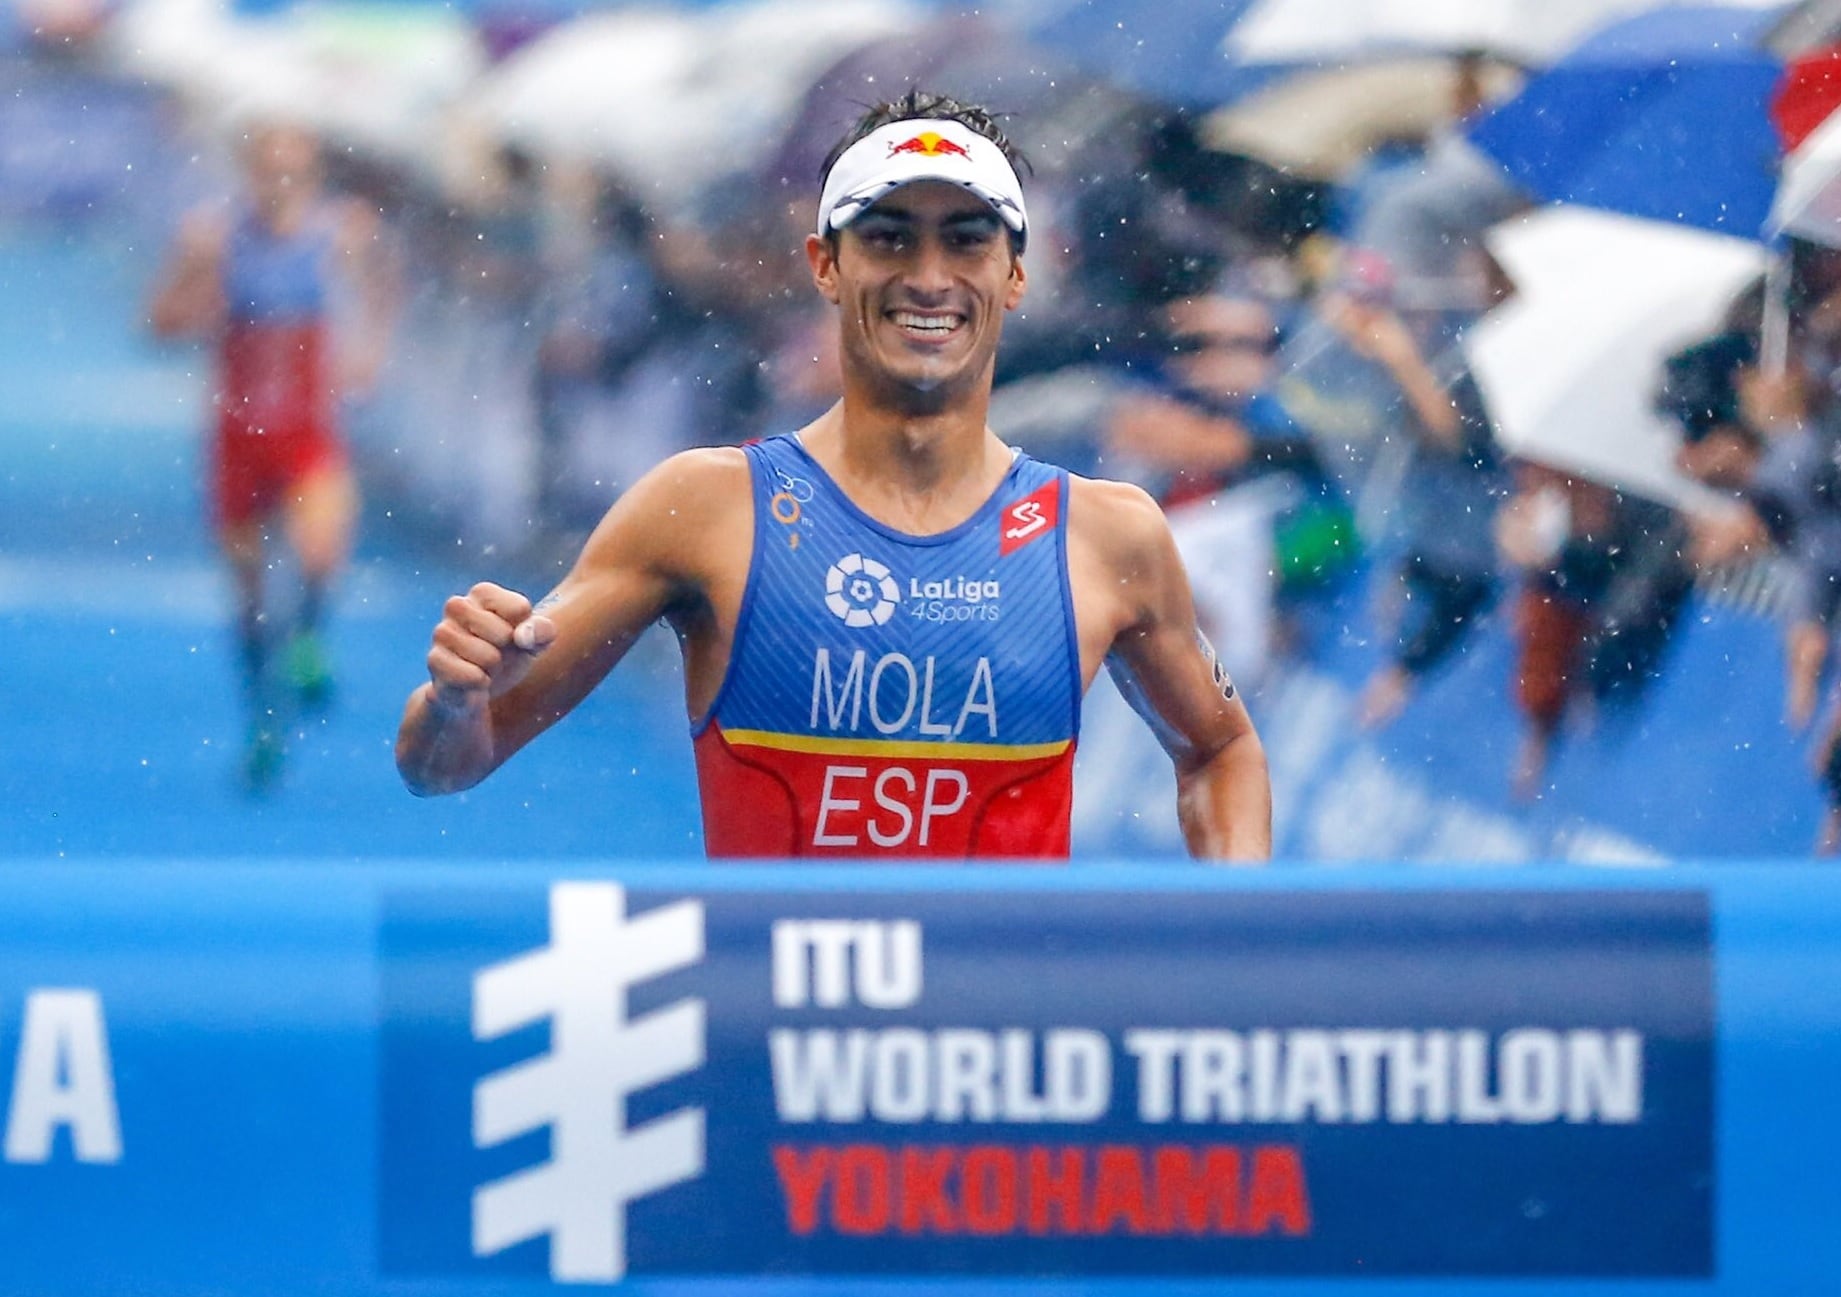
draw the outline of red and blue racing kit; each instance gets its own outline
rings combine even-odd
[[[294,483],[321,467],[343,463],[345,452],[338,435],[337,397],[330,336],[328,271],[335,244],[332,220],[318,211],[298,231],[278,235],[246,212],[235,223],[227,246],[223,274],[228,317],[220,345],[215,454],[215,509],[221,522],[240,523],[262,516],[282,501]]]
[[[936,536],[912,536],[881,524],[856,507],[791,435],[748,445],[755,515],[752,559],[727,674],[710,713],[694,731],[707,851],[713,857],[1066,857],[1081,684],[1066,554],[1067,473],[1019,453],[995,494],[967,522]]]

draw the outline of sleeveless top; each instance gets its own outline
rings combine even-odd
[[[1065,857],[1068,853],[1074,755],[1081,693],[1080,666],[1066,558],[1067,473],[1019,453],[996,492],[967,522],[936,536],[911,536],[884,525],[859,510],[790,434],[748,445],[755,517],[752,558],[726,676],[707,717],[693,729],[708,855],[719,857]]]
[[[218,403],[220,428],[225,435],[310,436],[330,433],[335,423],[336,399],[328,324],[328,266],[334,251],[334,225],[322,212],[311,215],[297,231],[279,236],[246,211],[237,218],[227,244],[222,281],[229,315],[221,344]]]

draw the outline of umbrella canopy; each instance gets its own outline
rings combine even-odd
[[[484,55],[467,20],[447,10],[333,5],[301,9],[262,19],[235,18],[221,0],[140,0],[120,13],[108,31],[106,49],[119,67],[185,95],[231,130],[257,118],[283,119],[306,126],[332,140],[414,167],[429,163],[428,143],[444,112],[467,91],[484,66]]]
[[[1678,506],[1709,502],[1711,494],[1674,467],[1680,430],[1653,407],[1664,357],[1714,330],[1735,296],[1764,270],[1766,251],[1756,242],[1582,208],[1552,207],[1495,226],[1486,242],[1518,290],[1471,329],[1464,346],[1505,450],[1617,488]]]
[[[1026,28],[1030,42],[1064,57],[1086,71],[1164,104],[1203,109],[1229,102],[1268,80],[1268,74],[1242,67],[1221,42],[1253,5],[1255,0],[1165,0],[1154,6],[1138,0],[1086,0],[1076,3],[1056,3],[1041,7]]]
[[[911,86],[982,104],[1003,116],[1003,126],[1036,166],[1045,167],[1067,137],[1056,120],[1058,107],[1071,99],[1123,101],[1123,94],[1070,66],[1065,59],[978,15],[950,12],[853,49],[810,82],[773,160],[761,169],[769,177],[803,192],[816,184],[823,161],[832,145],[863,113],[865,106],[900,94]]]
[[[902,0],[832,0],[816,24],[803,0],[757,0],[753,3],[701,11],[638,9],[588,16],[554,29],[518,51],[483,80],[468,116],[490,137],[540,154],[609,167],[630,179],[649,200],[668,207],[691,202],[707,183],[733,172],[755,169],[771,157],[810,82],[845,52],[871,40],[918,25],[920,12]]]
[[[1794,151],[1841,103],[1841,42],[1822,47],[1791,60],[1771,100],[1770,112],[1785,152]]]
[[[1471,138],[1534,197],[1572,203],[1756,238],[1775,189],[1776,137],[1765,107],[1782,70],[1775,56],[1758,43],[1772,15],[1723,7],[1661,9],[1615,25],[1595,35],[1471,128]]]
[[[1841,247],[1841,112],[1830,116],[1784,162],[1781,181],[1769,220],[1769,231],[1801,238],[1830,247]]]
[[[1553,61],[1591,31],[1617,19],[1657,8],[1659,0],[1260,0],[1224,39],[1229,56],[1246,63],[1335,63],[1403,53],[1450,53],[1474,51],[1537,67]]]
[[[1460,70],[1453,59],[1423,55],[1332,68],[1300,70],[1213,112],[1204,121],[1203,136],[1212,148],[1261,159],[1292,174],[1319,179],[1338,179],[1387,140],[1424,137],[1452,120]],[[1488,102],[1505,100],[1523,83],[1521,73],[1505,63],[1490,63],[1481,69],[1481,89]]]

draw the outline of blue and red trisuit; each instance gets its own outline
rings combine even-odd
[[[318,210],[296,231],[279,235],[247,211],[239,215],[229,237],[222,274],[228,316],[219,347],[213,498],[217,520],[230,525],[259,518],[281,503],[290,487],[318,469],[342,465],[346,454],[338,430],[338,399],[329,314],[329,276],[335,241],[332,219]]]
[[[993,496],[967,522],[936,536],[912,536],[881,524],[856,507],[790,434],[748,445],[755,518],[752,559],[727,674],[708,716],[693,730],[708,854],[715,857],[1064,857],[1068,854],[1073,764],[1082,681],[1066,558],[1067,473],[1019,453]]]

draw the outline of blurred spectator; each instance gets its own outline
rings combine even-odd
[[[1737,302],[1717,332],[1667,357],[1656,400],[1657,408],[1675,420],[1682,430],[1683,446],[1676,459],[1682,471],[1715,488],[1738,490],[1749,484],[1764,448],[1763,432],[1742,418],[1738,390],[1739,374],[1757,363],[1763,289],[1761,282]]]
[[[1120,400],[1107,429],[1108,452],[1115,471],[1145,487],[1168,508],[1216,493],[1241,478],[1255,457],[1257,442],[1268,443],[1259,456],[1269,462],[1276,445],[1295,443],[1301,435],[1269,387],[1279,334],[1269,306],[1256,299],[1222,294],[1179,299],[1163,309],[1160,325],[1168,351],[1159,384]]]
[[[1695,568],[1687,557],[1691,537],[1686,519],[1665,505],[1635,496],[1617,496],[1616,525],[1612,540],[1613,565],[1587,647],[1586,673],[1594,700],[1605,705],[1628,705],[1642,698],[1653,681],[1659,677],[1694,588]]]
[[[622,418],[620,395],[652,343],[668,305],[666,284],[658,264],[658,233],[652,216],[617,178],[593,176],[578,246],[564,249],[550,265],[552,280],[547,325],[539,347],[536,378],[539,439],[536,511],[546,525],[561,527],[576,517],[599,517],[617,485],[628,482],[676,448],[660,435],[669,431],[640,420]],[[577,482],[600,483],[600,489],[578,490]]]
[[[1190,568],[1204,622],[1231,670],[1250,685],[1260,678],[1273,651],[1275,598],[1289,591],[1324,584],[1355,561],[1355,540],[1350,513],[1318,459],[1314,447],[1271,390],[1280,335],[1268,303],[1232,289],[1173,301],[1160,312],[1158,327],[1167,353],[1156,383],[1128,391],[1116,401],[1105,424],[1106,460],[1112,472],[1144,486],[1166,507]]]
[[[1514,626],[1518,647],[1516,699],[1529,727],[1513,771],[1511,787],[1519,800],[1538,796],[1551,748],[1569,709],[1575,705],[1627,704],[1639,698],[1658,674],[1692,590],[1692,568],[1685,558],[1687,526],[1670,508],[1561,471],[1523,461],[1515,470],[1516,492],[1497,514],[1496,534],[1503,555],[1521,574]]]
[[[538,418],[535,377],[547,283],[544,261],[549,234],[544,165],[520,149],[491,145],[479,147],[474,161],[448,179],[448,192],[429,196],[418,215],[413,299],[405,316],[405,348],[416,360],[398,374],[398,396],[406,409],[398,421],[395,448],[405,460],[417,506],[437,518],[455,540],[484,547],[521,543],[530,533],[537,482]]]
[[[1397,630],[1389,660],[1370,677],[1361,696],[1360,720],[1368,728],[1395,718],[1424,677],[1453,654],[1497,597],[1497,559],[1493,531],[1497,511],[1508,494],[1508,475],[1496,446],[1494,432],[1475,381],[1463,370],[1440,384],[1450,390],[1448,419],[1441,408],[1432,420],[1408,419],[1404,425],[1417,440],[1402,489],[1404,552],[1396,570]]]
[[[1759,376],[1768,284],[1762,278],[1737,299],[1717,331],[1668,357],[1656,400],[1657,407],[1681,427],[1684,444],[1677,461],[1685,473],[1715,488],[1742,491],[1757,471],[1772,430],[1799,424],[1807,398],[1805,374],[1826,375],[1841,358],[1841,252],[1791,239],[1785,304],[1790,345],[1784,373]]]
[[[489,303],[494,313],[523,325],[529,321],[538,296],[544,288],[543,259],[545,224],[542,166],[528,150],[504,144],[468,196],[468,203],[454,213],[453,269],[460,292]]]
[[[1494,598],[1496,561],[1491,522],[1506,488],[1488,419],[1460,351],[1443,331],[1446,316],[1427,312],[1402,313],[1396,306],[1394,273],[1386,259],[1363,249],[1344,252],[1330,284],[1285,355],[1291,363],[1277,390],[1357,502],[1358,531],[1369,543],[1403,550],[1397,567],[1398,633],[1388,660],[1365,685],[1359,718],[1365,726],[1380,725],[1398,715],[1419,680],[1456,650]]]
[[[1810,381],[1802,371],[1792,370],[1779,378],[1754,373],[1744,384],[1747,406],[1774,405],[1771,415],[1754,415],[1760,422],[1774,415],[1772,436],[1748,493],[1748,502],[1772,538],[1791,557],[1793,577],[1788,605],[1786,718],[1793,727],[1803,729],[1813,718],[1841,603],[1841,427],[1832,400],[1821,399],[1826,385]]]
[[[1358,513],[1369,534],[1381,532],[1380,520],[1388,513],[1414,446],[1428,435],[1450,444],[1461,432],[1458,414],[1420,339],[1394,307],[1394,274],[1382,257],[1359,249],[1345,253],[1335,279],[1281,355],[1278,393],[1296,421],[1308,430],[1328,464],[1358,501]]]
[[[1516,469],[1516,492],[1499,513],[1496,532],[1503,555],[1521,574],[1514,626],[1518,647],[1515,698],[1528,727],[1511,773],[1511,789],[1518,800],[1530,800],[1539,794],[1554,740],[1569,708],[1581,695],[1585,654],[1593,630],[1596,608],[1610,582],[1616,549],[1613,537],[1617,496],[1610,488],[1526,461]]]
[[[1455,339],[1457,332],[1491,304],[1493,269],[1483,243],[1485,230],[1527,208],[1530,200],[1509,181],[1502,167],[1471,144],[1461,128],[1486,102],[1485,61],[1477,55],[1455,61],[1449,121],[1437,125],[1408,161],[1351,180],[1363,192],[1360,208],[1352,217],[1349,242],[1384,257],[1396,280],[1395,305],[1400,311],[1431,317],[1425,334],[1436,346]]]
[[[1075,252],[1067,294],[1075,330],[1065,336],[1052,363],[1034,359],[1037,370],[1099,357],[1117,363],[1148,359],[1156,350],[1152,321],[1163,302],[1209,292],[1227,270],[1239,245],[1205,176],[1190,170],[1208,155],[1196,143],[1193,123],[1185,116],[1144,108],[1125,116],[1117,125],[1118,135],[1092,157],[1072,179],[1067,196]]]
[[[782,342],[769,358],[766,379],[768,399],[758,419],[759,435],[766,436],[803,427],[842,396],[842,370],[837,331],[828,311],[822,304],[809,307],[802,316],[789,319]]]
[[[1670,361],[1699,360],[1692,383],[1670,379],[1689,439],[1683,465],[1711,484],[1731,488],[1745,501],[1742,510],[1698,522],[1694,539],[1696,556],[1705,564],[1727,563],[1774,546],[1788,557],[1785,718],[1794,729],[1804,729],[1815,716],[1841,601],[1841,410],[1832,376],[1841,370],[1841,256],[1806,247],[1798,253],[1792,277],[1789,356],[1781,370],[1771,371],[1758,360],[1756,338],[1762,313],[1760,290],[1743,299],[1723,332]],[[1708,429],[1694,441],[1697,423]]]

